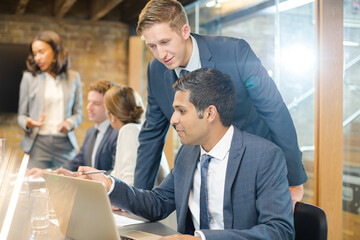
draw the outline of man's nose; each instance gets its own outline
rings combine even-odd
[[[170,120],[170,122],[173,126],[174,125],[178,124],[178,117],[177,117],[175,112],[174,112]]]
[[[163,60],[166,58],[167,52],[165,48],[161,47],[158,48],[159,58]]]

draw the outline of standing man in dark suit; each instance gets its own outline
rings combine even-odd
[[[83,172],[96,170],[88,167],[80,167],[78,174],[84,178],[88,178],[102,182],[108,190],[111,204],[153,221],[165,218],[176,209],[178,232],[185,235],[164,237],[163,239],[278,239],[294,239],[293,216],[291,198],[288,187],[286,163],[283,153],[279,147],[265,139],[242,131],[232,125],[236,98],[235,86],[229,77],[214,69],[200,68],[181,78],[174,84],[175,94],[173,105],[175,110],[171,119],[171,124],[175,125],[178,134],[183,145],[176,156],[174,167],[162,183],[150,191],[144,191],[127,185],[120,180],[100,174],[82,175]]]
[[[105,112],[104,99],[104,93],[116,84],[109,81],[104,80],[92,83],[89,90],[87,108],[89,120],[95,123],[95,126],[88,129],[82,146],[79,152],[73,160],[69,161],[62,166],[64,168],[75,172],[79,166],[91,166],[101,170],[105,170],[111,172],[115,163],[114,162],[116,151],[117,140],[118,134],[118,130],[113,129],[110,124],[109,120],[107,120]],[[37,168],[34,168],[30,170],[29,174],[35,176],[40,176],[45,170]]]
[[[301,153],[298,146],[296,131],[289,112],[274,82],[269,76],[267,72],[248,44],[245,40],[226,37],[208,37],[191,33],[186,14],[181,4],[175,0],[150,0],[140,14],[137,29],[138,34],[143,36],[147,45],[155,57],[149,64],[147,69],[148,89],[148,105],[146,115],[146,120],[140,133],[137,163],[135,173],[135,182],[133,186],[144,189],[151,189],[159,167],[160,158],[173,110],[171,106],[174,96],[172,85],[175,81],[185,70],[190,72],[202,67],[208,67],[215,68],[230,76],[235,85],[237,96],[234,119],[234,126],[240,129],[267,139],[273,142],[281,148],[285,155],[287,161],[288,179],[294,203],[302,198],[303,194],[302,184],[308,179],[302,164]]]

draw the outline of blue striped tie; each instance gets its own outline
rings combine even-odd
[[[179,74],[179,78],[183,76],[188,74],[190,72],[188,70],[184,69],[182,69]]]
[[[209,163],[212,157],[209,155],[203,154],[201,157],[201,177],[200,198],[200,229],[210,229],[209,217],[208,208],[208,197],[207,182],[207,178]]]

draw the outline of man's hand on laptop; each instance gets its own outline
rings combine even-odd
[[[107,191],[109,191],[111,187],[112,183],[111,179],[107,176],[104,174],[100,172],[100,170],[91,167],[85,166],[80,166],[74,176],[86,179],[97,181],[103,183]],[[87,174],[87,173],[91,173],[92,174]]]
[[[66,176],[74,176],[75,172],[73,172],[64,168],[59,168],[55,170],[54,169],[53,173]]]
[[[73,176],[74,174],[75,173],[71,171],[63,168],[60,168],[55,170],[47,169],[33,168],[28,171],[28,176],[34,178],[43,177],[44,175],[44,173],[49,173],[62,175],[67,176]]]
[[[34,178],[43,177],[45,171],[46,173],[47,171],[48,170],[37,168],[33,168],[29,170],[27,174],[29,175],[27,176]]]

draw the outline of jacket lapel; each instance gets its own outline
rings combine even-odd
[[[210,59],[212,59],[212,55],[205,41],[200,35],[194,34],[192,33],[191,35],[195,38],[198,45],[200,57],[201,67],[206,67],[213,68],[215,67],[215,63]]]
[[[99,164],[100,153],[102,150],[105,144],[106,140],[109,136],[112,130],[112,129],[111,125],[109,125],[99,145],[97,149],[97,151],[95,157],[95,164],[94,162],[95,168],[99,168],[100,167]]]
[[[68,86],[66,85],[70,83],[67,78],[68,77],[66,73],[63,73],[58,77],[62,79],[60,81],[63,91],[64,109],[64,119],[68,117],[67,106],[67,105],[69,102],[69,95],[72,90],[72,86]]]
[[[38,110],[39,112],[38,117],[40,117],[40,114],[44,112],[44,102],[45,96],[45,73],[40,73],[42,74],[38,74],[37,76],[39,84],[38,87],[38,91],[39,101],[37,101],[38,105]],[[35,119],[38,120],[40,119]]]
[[[189,208],[188,205],[190,191],[192,187],[194,174],[198,161],[200,153],[200,149],[199,146],[195,146],[193,151],[188,151],[189,154],[186,157],[186,163],[184,163],[185,168],[184,171],[187,175],[183,184],[183,190],[180,192],[184,192],[183,193],[181,201],[181,205],[179,215],[179,222],[178,220],[179,228],[179,232],[185,232],[186,226],[186,220]]]
[[[233,211],[232,196],[231,192],[234,181],[238,173],[243,156],[245,151],[245,147],[243,145],[243,137],[241,131],[234,127],[234,133],[229,154],[228,166],[227,167],[224,192],[224,204],[223,208],[224,228],[229,229],[233,228]]]

